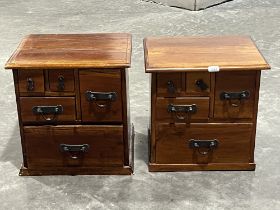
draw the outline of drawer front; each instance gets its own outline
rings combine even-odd
[[[76,120],[75,101],[75,97],[20,97],[21,118],[23,123],[33,122],[44,123],[54,123],[69,122],[73,122]]]
[[[221,163],[247,163],[251,162],[250,153],[251,155],[251,141],[253,125],[248,123],[237,124],[224,124],[215,123],[211,124],[190,124],[190,126],[186,126],[186,124],[158,124],[156,127],[156,162],[164,164],[192,164]],[[193,147],[195,142],[197,147]],[[191,142],[193,146],[189,146]]]
[[[208,96],[210,92],[210,73],[206,72],[189,72],[191,73],[186,73],[186,92],[188,95],[192,95],[203,96],[203,95]]]
[[[50,91],[59,92],[74,92],[74,74],[73,70],[68,70],[68,69],[66,70],[49,70],[48,75],[49,73],[49,85]]]
[[[27,156],[27,160],[28,168],[53,167],[72,167],[70,166],[89,167],[109,165],[111,166],[118,165],[123,165],[123,126],[76,126],[25,126],[24,129],[25,145]]]
[[[108,70],[96,71],[82,70],[79,72],[80,84],[81,108],[82,112],[82,121],[87,122],[122,122],[122,105],[121,82],[121,71],[115,70]]]
[[[182,79],[184,74],[182,73],[157,73],[157,94],[158,96],[167,97],[174,97],[184,95],[183,91],[184,91],[183,83]]]
[[[44,93],[44,72],[41,70],[20,70],[19,72],[18,70],[19,86],[19,92],[22,93],[28,94],[29,92],[32,96],[33,93],[42,94]]]
[[[241,118],[253,118],[255,99],[256,72],[250,72],[222,72],[216,73],[216,81],[215,100],[214,117],[223,119],[230,118],[228,119]]]
[[[158,121],[177,122],[184,122],[194,120],[203,120],[203,119],[207,120],[209,115],[209,98],[207,97],[190,97],[186,98],[180,97],[182,98],[157,98],[156,105],[156,113],[157,119]]]

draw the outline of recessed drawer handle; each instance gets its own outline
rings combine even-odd
[[[169,104],[167,108],[167,111],[171,113],[175,113],[177,118],[180,120],[186,119],[187,115],[189,114],[193,114],[197,112],[197,108],[196,104],[188,105],[177,105]]]
[[[57,115],[63,113],[63,109],[62,105],[58,105],[54,106],[35,106],[32,108],[32,112],[35,114],[39,114],[47,121],[51,121],[55,120],[56,116]],[[47,117],[44,115],[48,115],[51,114],[54,116],[50,118],[51,117]]]
[[[27,78],[27,90],[29,91],[33,91],[34,89],[34,82],[32,78]]]
[[[190,139],[189,142],[189,147],[193,149],[197,149],[198,152],[202,155],[206,155],[211,151],[216,148],[217,148],[219,143],[217,139],[209,140],[200,140]],[[202,148],[205,149],[207,149],[207,151],[203,151],[201,150]]]
[[[94,101],[95,102],[97,106],[102,108],[107,106],[107,104],[101,104],[96,101],[106,101],[108,102],[115,101],[117,97],[117,93],[115,92],[100,92],[86,91],[86,96],[87,100],[91,102],[92,101]]]
[[[88,151],[90,147],[88,144],[77,145],[61,144],[59,146],[61,152],[65,152],[70,153],[71,158],[74,159],[78,159],[78,154],[84,153],[88,152]]]
[[[233,107],[238,107],[240,106],[241,100],[248,99],[250,96],[250,92],[247,90],[243,90],[245,91],[237,92],[222,92],[220,95],[220,99],[223,100],[228,100]],[[237,100],[240,102],[236,103],[233,103],[232,100]]]

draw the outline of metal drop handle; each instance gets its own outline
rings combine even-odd
[[[206,155],[214,149],[217,148],[219,143],[217,139],[209,140],[200,140],[190,139],[189,142],[189,148],[197,149],[198,153],[202,155]],[[201,150],[203,148],[208,150],[204,151]]]
[[[29,77],[28,79],[27,77],[27,90],[29,91],[33,91],[34,89],[34,83],[33,79]]]

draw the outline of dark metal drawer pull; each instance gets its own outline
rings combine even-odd
[[[201,79],[197,80],[196,80],[195,84],[197,84],[195,85],[203,91],[208,89],[208,85]]]
[[[233,107],[238,107],[240,106],[241,100],[248,99],[250,96],[250,92],[247,90],[243,90],[245,91],[237,92],[222,92],[220,95],[220,99],[223,100],[228,100]],[[232,100],[237,100],[240,102],[236,103],[233,103]]]
[[[186,115],[189,114],[193,114],[197,112],[197,108],[196,104],[188,105],[177,105],[169,104],[167,108],[167,111],[171,113],[176,113],[176,117],[180,120],[186,119]],[[182,113],[185,115],[180,115],[180,113]]]
[[[176,89],[174,84],[173,81],[168,81],[167,84],[167,89],[168,93],[173,94],[174,94]]]
[[[209,152],[218,147],[218,143],[219,144],[217,139],[211,140],[198,140],[192,139],[190,140],[189,141],[189,147],[195,149],[197,149],[200,154],[203,155],[207,155]],[[208,150],[206,151],[201,151],[201,148],[205,148]]]
[[[32,78],[27,78],[27,90],[29,91],[33,91],[34,89],[34,82]]]
[[[88,152],[88,151],[90,147],[88,144],[76,145],[62,144],[61,143],[59,147],[61,152],[66,152],[70,153],[72,159],[78,159],[78,154],[84,153]]]
[[[51,121],[55,120],[57,114],[59,114],[63,113],[63,109],[62,105],[58,105],[54,106],[35,106],[32,108],[32,112],[35,114],[39,114],[47,121]],[[49,114],[53,114],[53,117],[51,118],[44,116]]]
[[[92,101],[94,101],[95,102],[97,106],[102,108],[107,106],[107,104],[101,104],[96,102],[99,101],[115,101],[117,97],[117,93],[115,92],[100,92],[86,91],[86,96],[87,100],[91,102]]]
[[[58,87],[57,85],[58,90],[63,91],[65,88],[65,81],[64,83],[65,80],[63,76],[61,75],[59,76],[58,77]]]

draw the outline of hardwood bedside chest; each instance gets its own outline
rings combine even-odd
[[[145,63],[146,73],[151,73],[151,110],[149,171],[178,171],[201,170],[255,170],[254,156],[255,138],[261,70],[269,69],[270,67],[257,49],[250,37],[236,36],[222,36],[218,37],[211,36],[207,37],[154,37],[144,39]]]
[[[131,53],[131,35],[127,34],[109,33],[107,34],[69,34],[29,35],[22,42],[6,64],[5,68],[13,70],[23,156],[23,165],[20,171],[20,175],[56,175],[101,174],[131,174],[133,169],[133,143],[134,133],[129,116],[128,79],[128,73],[126,69],[130,67]]]

